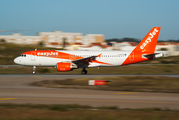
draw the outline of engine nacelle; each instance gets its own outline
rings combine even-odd
[[[70,71],[78,67],[76,65],[71,63],[66,63],[60,62],[58,63],[57,64],[57,70],[60,71]]]

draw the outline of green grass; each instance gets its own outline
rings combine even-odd
[[[114,106],[110,107],[95,107],[78,105],[74,104],[70,105],[44,105],[24,104],[0,104],[0,119],[3,120],[132,120],[161,120],[178,120],[179,118],[179,111],[177,110],[173,110],[156,108],[152,108],[134,109],[121,109]]]
[[[93,108],[93,107],[86,105],[70,104],[54,104],[50,105],[40,104],[17,104],[8,103],[4,104],[0,104],[0,108],[13,109],[21,108],[36,109],[43,109],[47,110],[62,111],[74,110],[79,109],[89,109]],[[113,109],[109,107],[100,107],[102,108],[98,108],[101,109]]]
[[[154,92],[173,93],[179,93],[179,79],[177,78],[171,77],[167,77],[149,76],[118,76],[116,77],[106,77],[88,78],[69,79],[63,80],[45,80],[37,82],[32,83],[31,85],[46,87],[59,88],[66,88],[85,89],[106,90],[113,91],[123,91],[142,92]],[[109,85],[101,86],[89,86],[88,83],[89,80],[110,80],[113,82]]]

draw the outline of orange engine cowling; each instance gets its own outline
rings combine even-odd
[[[70,71],[74,69],[75,68],[77,68],[76,65],[75,65],[71,63],[65,63],[59,62],[61,63],[57,63],[57,70],[60,71]]]

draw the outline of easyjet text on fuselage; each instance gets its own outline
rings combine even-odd
[[[46,56],[53,55],[58,55],[58,52],[37,52],[37,55],[39,56],[42,55],[46,55],[44,56],[48,55]]]

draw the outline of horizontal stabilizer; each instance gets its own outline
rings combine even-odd
[[[148,58],[153,57],[153,59],[156,58],[163,57],[165,55],[162,53],[155,53],[153,54],[144,54],[143,56],[144,58]]]

